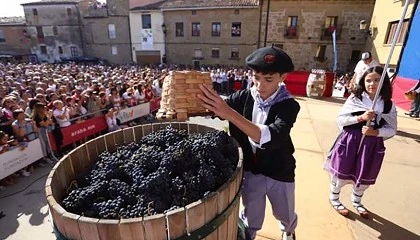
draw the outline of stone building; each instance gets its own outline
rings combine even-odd
[[[371,22],[366,28],[370,36],[368,43],[373,55],[381,64],[385,64],[389,55],[392,41],[396,31],[398,23],[402,14],[405,1],[388,1],[382,2],[378,1],[375,5]],[[415,8],[415,1],[412,1],[409,6],[403,23],[401,31],[390,62],[390,71],[394,72],[398,64],[402,52],[405,39],[408,31],[410,19],[413,17]]]
[[[120,64],[132,62],[131,49],[130,24],[129,19],[129,0],[107,0],[105,4],[100,4],[93,0],[84,0],[79,3],[82,18],[81,23],[84,46],[86,55],[100,58],[106,60],[111,63],[116,63]]]
[[[366,43],[368,36],[367,31],[360,31],[359,26],[362,20],[369,22],[371,18],[375,2],[374,0],[338,0],[334,1],[322,0],[269,0],[263,2],[260,17],[261,26],[259,40],[259,46],[274,44],[282,48],[289,53],[295,64],[296,69],[305,70],[316,68],[333,69],[334,60],[333,47],[333,43],[331,35],[334,30],[336,31],[337,40],[338,70],[347,71],[351,71],[359,60],[361,52],[366,51]]]
[[[258,0],[205,1],[185,0],[164,1],[161,6],[163,14],[166,33],[165,37],[166,57],[167,63],[186,64],[197,67],[202,64],[239,65],[244,65],[244,58],[256,49],[257,45],[259,22],[258,23],[259,5]]]
[[[31,54],[30,47],[30,39],[27,33],[25,19],[22,17],[9,17],[5,18],[0,18],[0,58],[4,58],[5,61],[37,61]]]
[[[41,0],[43,1],[22,4],[25,15],[27,30],[27,34],[30,39],[30,43],[29,45],[32,53],[36,54],[40,61],[52,62],[59,61],[63,58],[70,58],[84,55],[83,42],[80,29],[81,23],[81,17],[79,13],[77,1],[68,0],[64,1]]]
[[[164,24],[162,11],[160,9],[162,1],[158,0],[158,2],[141,5],[131,8],[130,11],[131,40],[133,48],[132,49],[132,55],[135,62],[139,64],[159,64],[166,61],[165,44],[166,25]]]

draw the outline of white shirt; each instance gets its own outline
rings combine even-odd
[[[106,117],[106,121],[108,126],[108,130],[111,131],[117,130],[120,127],[117,124],[116,114],[114,113],[112,117],[108,116]]]
[[[353,116],[350,114],[344,114],[340,113],[337,117],[337,123],[340,128],[358,123],[358,116]],[[383,137],[387,139],[395,135],[395,131],[392,127],[385,124],[383,127],[378,129],[379,132],[378,137]],[[380,96],[379,97],[374,110],[376,114],[376,119],[380,119],[382,118],[382,114],[384,107],[384,102]],[[369,96],[366,92],[362,92],[362,101],[364,105],[369,106],[373,106],[373,100],[371,100]],[[396,108],[394,104],[393,104],[391,109],[390,111],[391,113],[396,112]],[[353,96],[352,94],[346,101],[350,101]]]
[[[252,122],[257,125],[260,129],[261,133],[261,135],[259,143],[253,141],[249,136],[248,139],[251,145],[253,152],[256,153],[256,149],[261,147],[264,144],[271,141],[271,134],[267,125],[265,125],[265,121],[267,120],[268,114],[271,108],[271,107],[266,108],[265,110],[261,110],[257,105],[257,103],[254,99],[254,102],[252,116]],[[254,86],[249,90],[251,90],[251,94],[255,100],[255,98],[260,98],[259,94]],[[278,93],[276,90],[276,92],[264,101],[264,103],[269,101],[273,99],[276,95]]]
[[[69,111],[64,111],[64,107],[62,110],[56,109],[53,111],[53,115],[55,118],[60,127],[67,127],[71,125],[71,123],[69,121],[70,117],[69,116]],[[64,113],[64,119],[60,119],[59,117],[61,117]]]
[[[137,88],[137,90],[135,90],[134,94],[135,98],[139,101],[144,101],[145,99],[145,95],[142,93],[141,95],[140,92]]]
[[[356,66],[354,72],[356,74],[355,83],[358,84],[359,80],[360,80],[367,69],[377,66],[380,66],[378,62],[376,60],[372,60],[369,64],[365,64],[363,60],[360,60]]]

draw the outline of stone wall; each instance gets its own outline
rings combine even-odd
[[[269,15],[267,37],[266,45],[275,44],[283,45],[283,49],[289,53],[295,64],[296,69],[305,70],[312,68],[323,68],[332,69],[334,60],[332,41],[331,37],[322,37],[327,16],[338,16],[337,31],[337,39],[338,69],[345,71],[352,70],[354,60],[350,62],[352,51],[366,51],[367,33],[359,31],[359,24],[361,20],[370,21],[372,14],[375,1],[373,0],[360,1],[354,0],[338,0],[334,1],[322,0],[271,0]],[[289,16],[298,16],[297,37],[286,37],[285,35]],[[265,32],[266,25],[267,1],[264,1],[262,8],[261,25],[260,46],[264,46]],[[319,46],[325,46],[325,59],[319,60],[315,59]]]
[[[240,8],[239,14],[235,14],[235,9],[219,9],[197,10],[195,15],[192,14],[192,10],[168,11],[164,11],[164,21],[167,28],[167,33],[165,37],[166,53],[168,63],[186,64],[192,64],[194,57],[194,49],[201,49],[203,54],[203,58],[197,60],[202,64],[240,65],[244,65],[244,58],[257,48],[258,34],[258,18],[259,12],[258,8],[247,8],[249,9]],[[231,30],[233,22],[241,22],[241,37],[232,37]],[[184,22],[184,37],[177,37],[175,31],[176,22]],[[221,23],[221,36],[213,36],[211,31],[213,22],[217,22]],[[192,36],[192,23],[200,22],[200,36],[196,37]],[[212,58],[211,54],[212,48],[220,48],[220,58]],[[239,49],[239,58],[235,59],[231,59],[231,53],[233,47]]]

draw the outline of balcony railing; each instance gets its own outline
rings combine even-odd
[[[296,26],[285,26],[285,30],[284,37],[289,38],[296,38],[298,37],[297,33],[298,27]]]
[[[320,39],[323,40],[332,40],[332,34],[334,31],[335,29],[336,33],[336,39],[340,39],[341,36],[342,26],[334,25],[336,26],[331,26],[327,28],[322,28],[321,31],[321,35]]]

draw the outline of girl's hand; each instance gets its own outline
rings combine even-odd
[[[374,129],[371,127],[363,126],[362,130],[362,134],[368,136],[378,136],[379,132],[379,131]]]
[[[375,118],[376,115],[374,111],[373,110],[369,110],[367,111],[363,114],[358,117],[363,121],[369,121]]]

